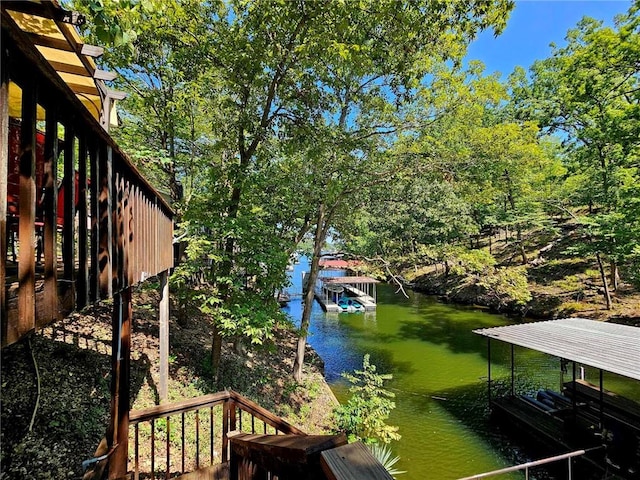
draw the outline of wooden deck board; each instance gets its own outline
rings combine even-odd
[[[359,480],[363,479],[374,480],[392,480],[393,478],[380,463],[376,460],[368,449],[361,442],[357,442],[321,452],[321,466],[328,480]]]

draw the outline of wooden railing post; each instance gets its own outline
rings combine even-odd
[[[228,455],[229,445],[228,441],[229,423],[229,409],[230,399],[224,400],[223,407],[222,432],[222,461],[223,463],[228,461]]]
[[[237,429],[236,418],[236,402],[231,398],[229,401],[229,431],[234,431]]]
[[[75,279],[75,262],[76,258],[75,239],[75,197],[76,185],[75,178],[76,140],[72,124],[65,123],[64,148],[64,175],[62,188],[64,191],[64,218],[63,241],[63,255],[64,279],[68,281],[73,297],[73,301],[72,305],[75,305],[76,298]]]
[[[78,180],[77,187],[78,191],[73,198],[78,197],[78,203],[77,207],[78,215],[78,269],[76,295],[78,308],[83,308],[89,303],[89,259],[88,242],[89,238],[87,228],[88,211],[87,204],[87,149],[88,149],[86,132],[81,132],[78,139]]]
[[[112,210],[112,151],[111,147],[103,144],[99,149],[98,166],[98,171],[100,188],[99,193],[99,226],[98,230],[99,234],[99,284],[100,298],[110,298],[112,294],[112,218],[111,214]]]

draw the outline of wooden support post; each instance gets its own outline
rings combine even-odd
[[[3,342],[7,339],[7,316],[6,287],[7,237],[7,226],[6,222],[7,214],[7,193],[9,150],[8,140],[9,132],[8,91],[9,79],[9,60],[6,48],[2,48],[0,53],[2,67],[0,70],[0,320],[2,324],[0,335]]]
[[[62,187],[64,194],[64,214],[63,237],[63,250],[64,278],[72,287],[73,303],[75,306],[75,215],[75,139],[73,128],[70,124],[65,124],[64,165],[64,175]]]
[[[113,298],[113,309],[112,326],[113,330],[112,343],[112,368],[111,391],[111,433],[107,438],[110,446],[117,445],[109,463],[109,479],[117,479],[125,476],[127,471],[130,397],[129,393],[131,320],[132,318],[131,291],[130,287],[115,294]]]
[[[23,84],[22,97],[21,151],[19,171],[20,171],[19,228],[19,259],[18,272],[19,281],[18,304],[18,320],[17,333],[20,338],[35,327],[35,218],[36,196],[35,174],[36,158],[36,122],[37,94],[35,85],[31,82]]]
[[[599,371],[599,389],[600,387],[599,396],[599,428],[601,432],[604,427],[604,394],[603,375],[603,371],[601,368]]]
[[[160,281],[161,298],[159,308],[160,334],[160,398],[161,402],[166,401],[168,397],[168,379],[169,375],[168,368],[169,344],[169,294],[168,271],[164,271],[159,275]]]
[[[124,287],[123,278],[123,258],[124,252],[122,246],[123,239],[122,222],[123,217],[122,212],[122,200],[123,196],[122,187],[122,177],[120,173],[115,173],[114,178],[114,183],[112,189],[114,200],[112,206],[112,288],[114,292],[120,290]]]
[[[78,262],[77,285],[77,304],[78,308],[82,308],[89,304],[89,278],[88,255],[88,238],[87,223],[88,219],[87,198],[87,144],[86,133],[84,132],[79,136],[78,165],[78,190],[77,194],[78,202],[77,208],[78,214]]]
[[[45,175],[44,188],[43,211],[44,288],[44,321],[48,322],[57,319],[59,310],[57,288],[57,171],[58,149],[58,132],[57,105],[49,105],[46,111],[45,142],[44,150],[45,162],[44,171]]]
[[[228,462],[229,441],[228,437],[229,429],[229,405],[231,402],[230,398],[223,403],[222,433],[222,450],[221,454],[222,458],[222,463]]]
[[[488,403],[490,407],[492,403],[491,392],[491,341],[490,337],[487,337],[487,355],[488,359],[487,378],[487,383]]]

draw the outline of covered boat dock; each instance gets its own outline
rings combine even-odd
[[[473,332],[487,338],[488,375],[488,397],[494,416],[524,430],[528,437],[534,437],[561,453],[574,449],[593,449],[586,457],[590,462],[626,478],[640,478],[640,403],[605,389],[603,372],[609,372],[640,382],[640,328],[579,318],[569,318],[558,320],[530,323],[476,330]],[[514,346],[519,346],[560,358],[561,372],[571,364],[572,380],[567,382],[561,381],[562,391],[543,389],[537,391],[516,392]],[[511,381],[508,395],[494,396],[496,387],[491,374],[491,340],[497,340],[511,345]],[[597,384],[590,383],[577,376],[578,366],[594,367],[599,373]]]
[[[345,295],[356,300],[364,307],[365,311],[376,311],[377,296],[376,285],[379,281],[370,277],[358,276],[346,276],[344,277],[319,277],[320,287],[316,289],[315,295],[325,311],[330,312],[338,312],[342,310],[338,305],[338,300]]]

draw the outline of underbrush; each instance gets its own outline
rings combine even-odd
[[[92,458],[109,422],[111,355],[111,305],[103,303],[62,320],[30,337],[38,373],[26,340],[2,350],[1,429],[0,477],[4,480],[81,478],[81,461]],[[276,327],[273,343],[252,350],[243,356],[235,353],[229,344],[223,346],[222,375],[219,384],[213,384],[210,364],[211,338],[206,321],[193,316],[179,324],[173,316],[170,320],[170,349],[168,401],[173,402],[204,395],[229,388],[235,390],[309,433],[325,433],[330,427],[330,416],[335,400],[323,379],[322,362],[312,349],[307,350],[303,382],[299,385],[292,381],[293,360],[296,342],[295,331],[288,325]],[[131,354],[131,409],[136,410],[159,404],[159,332],[157,316],[158,294],[155,290],[144,289],[134,293],[134,316]],[[157,420],[154,429],[158,470],[163,469],[161,444],[169,437],[171,447],[176,452],[181,443],[179,423]],[[141,468],[149,468],[151,427],[140,425],[139,432]],[[201,466],[208,461],[210,436],[205,427],[211,418],[204,413],[200,423]],[[186,441],[195,441],[195,420],[186,422]],[[222,413],[217,408],[213,410],[214,424],[219,427]],[[29,426],[37,401],[38,405],[31,432]],[[38,375],[40,379],[40,393],[38,397]],[[214,444],[220,445],[217,433]],[[187,467],[195,461],[187,459]],[[133,449],[133,436],[129,442]]]

